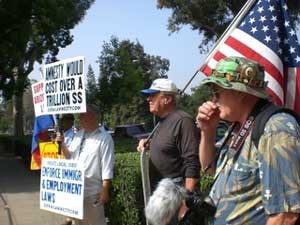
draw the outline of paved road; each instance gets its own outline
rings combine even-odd
[[[38,171],[31,171],[27,168],[25,166],[21,159],[15,157],[9,154],[1,154],[0,150],[0,225],[60,225],[64,220],[64,216],[39,209],[39,182],[40,176]]]

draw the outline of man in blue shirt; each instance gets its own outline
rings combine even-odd
[[[205,79],[201,82],[210,86],[213,95],[213,99],[202,104],[198,109],[197,122],[201,130],[201,139],[199,147],[199,154],[201,166],[204,171],[215,176],[215,181],[211,190],[210,195],[212,201],[217,208],[213,224],[217,225],[232,224],[268,225],[275,224],[295,224],[300,212],[300,128],[294,117],[287,113],[277,113],[271,116],[267,122],[257,148],[251,138],[252,128],[257,121],[255,119],[259,114],[264,112],[265,105],[270,104],[269,96],[266,90],[267,83],[264,79],[264,69],[257,63],[241,57],[227,57],[218,62],[210,77]],[[219,153],[215,149],[214,137],[216,128],[220,119],[228,121],[232,123],[227,141],[223,145]]]

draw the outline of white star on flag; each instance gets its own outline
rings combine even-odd
[[[228,56],[238,56],[248,58],[258,62],[264,66],[266,79],[268,83],[267,89],[274,101],[279,105],[283,105],[294,110],[300,114],[300,47],[298,42],[296,33],[289,20],[288,8],[284,0],[248,0],[237,17],[236,17],[218,42],[216,46],[209,55],[200,70],[209,76],[219,60]]]

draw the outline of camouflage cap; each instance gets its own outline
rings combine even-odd
[[[209,84],[213,83],[221,87],[226,89],[230,89],[247,93],[256,96],[260,98],[269,98],[269,95],[266,90],[267,82],[268,81],[264,81],[264,68],[258,63],[254,61],[245,58],[232,56],[224,58],[217,63],[216,68],[212,72],[211,76],[203,80],[200,84]]]

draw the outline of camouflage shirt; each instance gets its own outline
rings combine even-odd
[[[235,225],[240,224],[256,224],[254,225],[266,224],[267,215],[283,212],[291,212],[300,213],[300,129],[297,123],[293,117],[284,113],[279,113],[272,116],[266,124],[264,132],[260,139],[258,150],[251,140],[251,131],[246,139],[244,144],[239,153],[234,157],[228,157],[228,147],[222,149],[220,155],[217,165],[217,174],[219,173],[211,191],[210,196],[217,207],[214,224],[216,225],[233,224]]]

